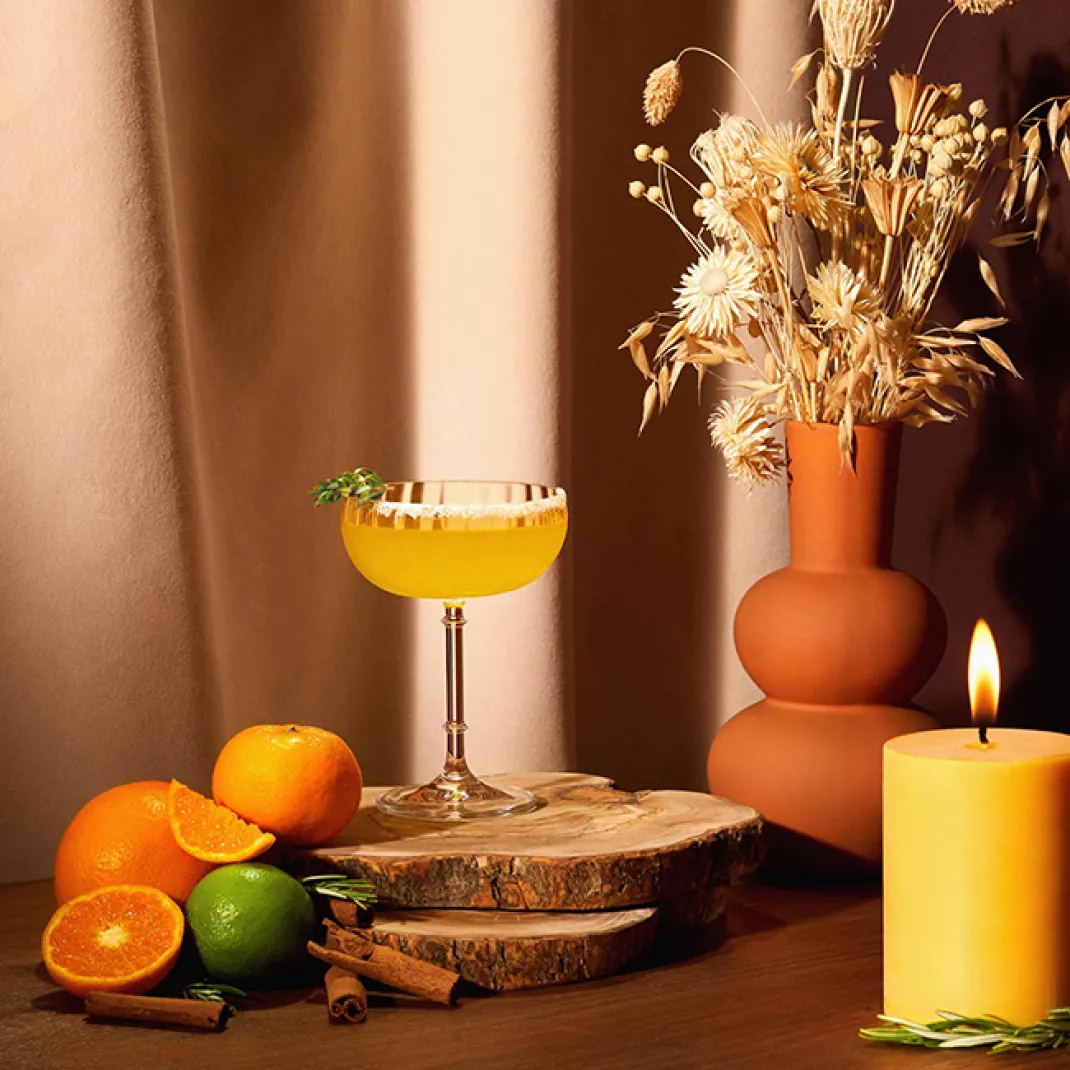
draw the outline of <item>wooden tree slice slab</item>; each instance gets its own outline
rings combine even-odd
[[[506,990],[562,984],[608,976],[636,962],[651,950],[657,927],[656,909],[650,907],[619,911],[572,913],[448,910],[413,910],[380,912],[369,931],[374,941],[459,973],[466,980],[487,989]]]
[[[564,772],[491,777],[487,780],[519,784],[535,792],[545,805],[531,813],[496,819],[441,823],[400,819],[379,813],[373,801],[382,789],[368,788],[358,815],[336,843],[290,855],[291,865],[303,872],[338,870],[371,882],[381,900],[393,907],[563,911],[620,909],[674,902],[686,904],[696,917],[718,914],[718,905],[693,904],[694,897],[707,901],[737,876],[756,867],[761,857],[761,816],[751,808],[702,793],[675,791],[619,792],[606,778]]]

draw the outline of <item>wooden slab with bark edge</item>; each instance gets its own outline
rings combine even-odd
[[[517,774],[486,778],[519,784],[534,791],[545,804],[531,813],[498,819],[435,823],[394,818],[377,811],[373,800],[384,788],[368,788],[355,820],[335,843],[289,854],[290,867],[305,873],[337,870],[370,882],[383,904],[394,908],[571,911],[622,909],[654,905],[686,907],[685,924],[701,924],[723,913],[725,886],[736,877],[755,868],[761,860],[761,816],[751,808],[703,793],[676,791],[619,792],[607,778],[571,773]]]
[[[628,910],[596,912],[570,912],[439,910],[403,910],[378,912],[371,928],[363,930],[375,942],[458,973],[468,982],[490,990],[509,990],[570,983],[611,975],[642,959],[652,949],[657,929],[657,908],[647,907]]]

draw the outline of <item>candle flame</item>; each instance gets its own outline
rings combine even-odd
[[[975,627],[971,643],[968,664],[968,678],[972,720],[978,728],[987,728],[996,722],[1000,689],[1000,668],[997,650],[991,630],[985,620],[979,619]]]

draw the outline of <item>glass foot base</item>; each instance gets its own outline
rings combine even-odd
[[[469,773],[458,778],[441,775],[428,784],[395,788],[378,796],[376,803],[379,810],[391,816],[406,818],[442,821],[497,817],[528,812],[540,805],[536,796],[525,789],[513,786],[492,787]]]

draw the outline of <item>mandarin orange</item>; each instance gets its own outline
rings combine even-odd
[[[50,919],[42,938],[42,955],[48,973],[60,986],[81,997],[92,991],[138,994],[152,990],[170,971],[179,956],[185,925],[182,909],[166,894],[147,886],[119,885],[96,889],[62,904]]]
[[[87,802],[70,823],[60,841],[55,862],[55,893],[58,902],[62,903],[99,887],[121,884],[147,885],[159,889],[180,903],[184,902],[195,884],[213,867],[210,863],[195,858],[180,847],[171,830],[168,817],[168,783],[161,781],[143,781],[116,786]]]
[[[346,826],[359,808],[362,790],[362,773],[353,752],[341,737],[320,727],[293,725],[259,725],[248,727],[230,739],[217,757],[212,784],[214,800],[288,844],[313,845],[328,841]]]

